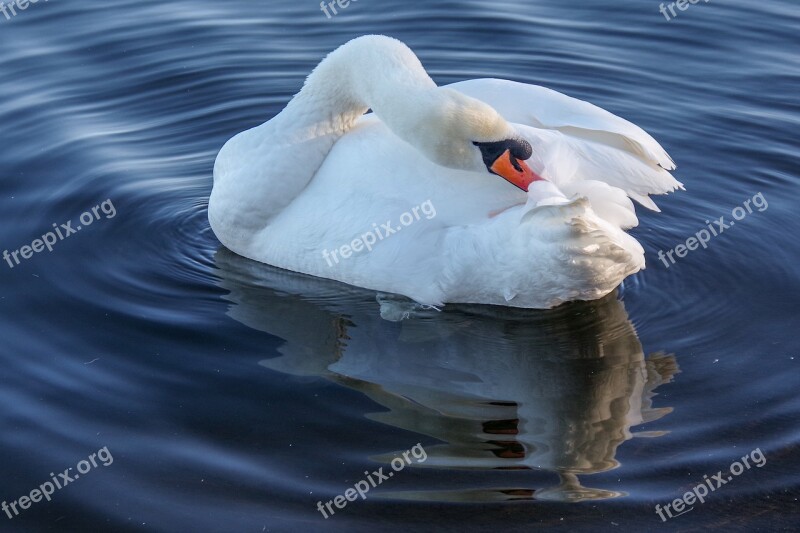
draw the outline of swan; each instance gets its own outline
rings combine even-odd
[[[546,88],[497,79],[476,79],[438,88],[411,49],[396,39],[372,34],[353,39],[328,55],[310,74],[299,93],[271,120],[234,136],[222,147],[215,161],[208,210],[209,224],[222,245],[241,256],[277,267],[377,291],[403,295],[423,305],[441,306],[447,303],[488,304],[527,308],[550,308],[571,300],[595,300],[611,292],[628,276],[644,268],[644,249],[626,230],[639,224],[632,200],[658,212],[650,196],[684,188],[670,173],[676,166],[664,149],[641,128],[596,106]]]

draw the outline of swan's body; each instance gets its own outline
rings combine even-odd
[[[544,88],[497,80],[472,80],[437,89],[413,53],[404,44],[382,36],[357,38],[330,55],[310,76],[303,89],[276,118],[231,138],[217,157],[208,217],[221,243],[240,255],[276,266],[371,289],[402,294],[426,304],[475,303],[547,308],[568,300],[599,298],[614,289],[625,277],[645,266],[642,247],[622,230],[638,224],[630,197],[655,210],[648,194],[662,194],[681,186],[666,170],[675,168],[666,152],[640,128],[601,109]],[[527,139],[533,150],[529,171],[515,150],[512,164],[527,171],[508,178],[509,164],[500,173],[511,180],[546,178],[529,184],[528,195],[489,172],[484,145],[522,146]],[[323,253],[336,250],[389,221],[396,230],[402,215],[425,203],[428,209],[413,222],[367,249],[333,261]]]

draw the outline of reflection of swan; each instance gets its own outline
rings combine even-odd
[[[616,467],[616,447],[633,436],[630,427],[659,418],[671,410],[651,407],[654,388],[670,380],[677,367],[673,356],[655,355],[647,359],[621,303],[612,297],[594,302],[570,304],[552,311],[527,311],[479,306],[441,312],[419,310],[417,318],[394,323],[381,319],[372,293],[254,263],[221,249],[216,258],[224,289],[230,291],[230,316],[251,327],[284,339],[280,357],[261,362],[267,368],[299,376],[322,376],[360,391],[389,409],[385,412],[366,415],[373,420],[433,437],[447,444],[426,447],[429,459],[419,467],[454,469],[536,469],[559,473],[561,485],[535,492],[535,497],[570,500],[609,497],[617,493],[581,487],[576,475],[603,471]],[[529,489],[501,490],[438,494],[447,499],[514,499],[530,497]],[[404,302],[382,298],[383,315],[395,315],[389,308],[403,306]],[[403,497],[435,497],[405,493]]]
[[[656,210],[648,195],[669,192],[681,185],[667,172],[675,166],[660,145],[642,129],[595,106],[540,87],[497,80],[471,80],[439,89],[427,74],[415,55],[403,44],[387,37],[369,36],[352,41],[330,55],[310,76],[303,89],[277,117],[228,141],[217,157],[208,214],[211,226],[222,243],[238,254],[280,267],[367,288],[406,295],[422,303],[468,302],[526,307],[550,307],[567,300],[596,299],[610,292],[628,275],[644,267],[643,248],[623,230],[638,223],[630,197]],[[520,189],[490,175],[501,175]]]

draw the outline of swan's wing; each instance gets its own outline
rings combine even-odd
[[[476,79],[455,83],[449,87],[485,102],[492,106],[508,120],[530,126],[548,129],[556,129],[572,135],[607,144],[633,153],[667,170],[675,170],[675,163],[659,143],[640,127],[597,106],[544,87],[497,79]]]
[[[671,192],[683,186],[667,171],[675,168],[675,164],[658,142],[638,126],[596,106],[543,87],[496,79],[478,79],[456,83],[448,87],[485,102],[493,107],[508,120],[541,131],[534,137],[540,137],[549,148],[558,152],[562,157],[555,159],[547,157],[552,164],[564,165],[567,159],[580,159],[579,165],[586,172],[581,172],[581,181],[586,179],[599,180],[621,189],[644,206],[654,210],[659,210],[648,195]]]

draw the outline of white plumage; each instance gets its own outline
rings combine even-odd
[[[368,36],[353,40],[329,55],[311,74],[302,90],[277,117],[228,141],[216,159],[209,209],[210,224],[221,242],[236,253],[269,264],[362,287],[405,295],[425,304],[476,303],[545,308],[570,300],[596,299],[610,292],[627,276],[645,267],[643,250],[637,241],[623,231],[638,224],[631,198],[649,208],[658,210],[648,195],[670,192],[682,186],[667,172],[675,167],[664,149],[642,129],[602,109],[545,88],[494,79],[472,80],[438,88],[406,45],[388,37]],[[489,172],[475,142],[493,142],[522,137],[533,147],[530,168],[548,181],[533,181],[527,194]],[[372,248],[332,263],[322,252],[336,250],[389,221],[403,229],[378,241]],[[422,217],[403,227],[399,216],[428,201],[435,209],[435,217]]]

